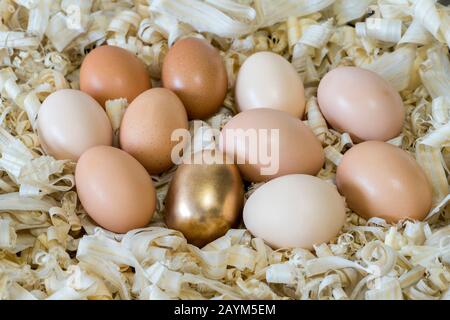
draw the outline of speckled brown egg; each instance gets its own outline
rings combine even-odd
[[[223,60],[218,50],[205,40],[197,38],[186,38],[176,42],[174,46],[170,49],[164,61],[162,71],[162,79],[164,87],[175,92],[182,101],[186,109],[190,119],[205,119],[217,112],[221,107],[227,92],[227,74]]]
[[[129,104],[141,93],[151,88],[151,82],[149,73],[144,63],[135,55],[129,51],[119,47],[106,45],[98,47],[90,52],[84,59],[80,71],[80,89],[95,98],[104,108],[106,100],[120,98],[126,98]]]
[[[174,93],[167,89],[163,88],[155,88],[144,92],[135,99],[126,110],[120,128],[120,145],[122,149],[130,154],[138,160],[147,170],[150,174],[158,174],[170,168],[173,164],[171,157],[172,150],[178,143],[178,141],[172,141],[171,136],[175,129],[188,129],[188,121],[185,109],[181,101]]]
[[[337,170],[336,180],[339,191],[346,198],[348,206],[360,215],[366,218],[377,217],[383,218],[389,222],[395,222],[407,218],[420,220],[425,218],[431,207],[432,201],[432,188],[424,172],[416,161],[407,152],[388,143],[376,141],[367,141],[353,147],[346,152]]]

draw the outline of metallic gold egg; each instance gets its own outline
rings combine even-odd
[[[174,175],[165,200],[165,222],[168,227],[182,232],[191,244],[201,247],[222,236],[231,228],[236,227],[239,223],[242,211],[244,196],[244,190],[242,180],[236,165],[232,164],[181,164]]]

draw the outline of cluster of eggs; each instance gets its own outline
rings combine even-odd
[[[229,229],[238,225],[242,214],[246,228],[275,248],[295,247],[310,248],[335,237],[345,222],[345,198],[349,207],[365,218],[377,216],[392,222],[406,218],[423,219],[431,207],[431,187],[424,173],[414,159],[404,151],[385,142],[401,133],[405,115],[401,97],[389,84],[375,73],[355,67],[339,67],[329,72],[321,81],[317,95],[321,111],[331,127],[340,132],[348,132],[358,144],[346,152],[337,170],[336,185],[315,177],[324,165],[325,158],[322,144],[302,119],[305,113],[305,97],[303,83],[293,66],[281,56],[268,52],[258,52],[247,58],[238,73],[235,90],[236,101],[239,111],[223,128],[215,155],[220,161],[198,164],[181,164],[177,169],[170,185],[165,202],[165,220],[168,227],[182,231],[190,243],[202,246],[223,235]],[[161,88],[153,88],[148,71],[140,59],[124,49],[107,45],[96,48],[85,57],[80,70],[80,90],[64,89],[49,95],[43,103],[38,116],[38,133],[44,150],[56,158],[77,161],[75,176],[78,194],[83,207],[93,220],[106,229],[120,233],[148,225],[156,209],[156,192],[151,176],[161,174],[173,166],[171,155],[176,143],[171,137],[176,129],[189,129],[188,120],[208,118],[218,112],[226,96],[228,85],[227,71],[219,51],[203,39],[187,38],[177,42],[169,51],[163,63]],[[260,159],[249,161],[252,156],[246,147],[246,136],[235,136],[228,133],[237,130],[278,130],[277,141],[256,136],[257,147],[270,149],[271,144],[277,144],[279,156],[278,171],[263,175],[264,162]],[[114,148],[112,127],[104,109],[106,101],[125,97],[129,103],[120,126],[120,148]],[[252,194],[244,204],[244,181],[251,182],[267,182]]]

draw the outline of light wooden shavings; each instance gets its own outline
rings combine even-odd
[[[178,1],[80,0],[49,1],[16,0],[0,2],[0,191],[0,299],[353,299],[450,299],[449,201],[450,127],[450,66],[448,48],[450,41],[450,9],[430,0],[354,0],[275,1],[189,0]],[[74,188],[74,163],[56,160],[43,154],[35,128],[35,120],[42,101],[51,93],[62,88],[79,88],[79,67],[87,50],[105,43],[123,47],[138,55],[146,64],[155,83],[160,79],[162,63],[169,47],[178,39],[187,36],[203,37],[218,47],[224,58],[229,78],[229,92],[220,113],[205,121],[194,137],[193,148],[211,148],[216,141],[203,133],[220,128],[237,112],[232,91],[238,70],[248,56],[257,51],[270,50],[289,59],[304,81],[307,100],[307,123],[323,144],[327,160],[318,176],[332,183],[343,153],[353,146],[350,136],[328,128],[315,99],[319,81],[330,69],[345,65],[354,65],[373,70],[390,82],[401,94],[406,108],[407,118],[402,134],[389,142],[414,154],[433,184],[434,198],[433,208],[424,222],[406,221],[393,225],[376,218],[366,221],[349,210],[346,224],[337,238],[328,244],[316,244],[314,251],[299,249],[274,251],[258,238],[254,238],[244,229],[235,229],[201,249],[189,244],[180,232],[165,228],[162,217],[167,190],[176,168],[154,178],[158,203],[154,220],[149,227],[118,235],[101,229],[89,218],[79,203]],[[106,102],[106,110],[115,131],[115,142],[127,102],[123,99]],[[248,186],[246,198],[262,184]]]

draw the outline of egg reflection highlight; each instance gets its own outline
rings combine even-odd
[[[244,193],[243,183],[236,165],[216,161],[212,164],[190,164],[186,163],[179,166],[170,185],[165,202],[165,221],[168,227],[182,232],[191,244],[201,247],[222,236],[232,227],[236,227],[239,222],[243,205]]]

